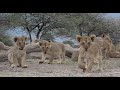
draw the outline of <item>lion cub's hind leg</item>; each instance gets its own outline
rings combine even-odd
[[[92,67],[94,63],[92,62],[94,61],[89,60],[87,67],[85,72],[91,73]]]
[[[20,65],[18,62],[17,58],[16,57],[15,58],[13,54],[9,54],[8,56],[8,60],[10,63],[12,68],[17,67],[21,66]]]
[[[60,55],[59,57],[59,61],[56,63],[60,64],[63,64],[65,60],[65,56],[64,55]]]
[[[54,57],[52,56],[50,56],[48,64],[52,64],[53,62]]]

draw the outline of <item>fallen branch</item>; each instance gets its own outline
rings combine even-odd
[[[39,46],[38,43],[33,43],[35,44],[29,44],[25,46],[26,52],[28,54],[35,52],[41,52],[42,51]],[[66,55],[65,53],[65,55],[70,58],[72,57],[73,52],[77,50],[76,48],[72,48],[71,46],[65,44]],[[6,59],[7,59],[7,52],[10,48],[7,47],[5,50],[0,51],[0,60],[3,59],[1,60]]]
[[[110,58],[120,58],[120,52],[118,51],[113,52],[109,53]]]

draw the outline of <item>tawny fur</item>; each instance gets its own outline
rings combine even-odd
[[[99,44],[101,48],[103,57],[103,59],[109,59],[110,55],[109,57],[109,52],[110,54],[113,50],[114,52],[114,49],[112,41],[109,35],[110,34],[103,34],[99,37],[96,37],[94,41],[95,42]],[[94,36],[95,36],[95,35],[94,34]]]
[[[63,63],[63,62],[65,59],[65,48],[63,44],[61,43],[59,43],[51,42],[43,40],[39,42],[40,47],[42,50],[42,60],[38,63],[43,63],[46,57],[50,58],[49,59],[49,64],[51,64],[53,62],[54,58],[58,57],[59,59],[58,63]]]
[[[72,61],[78,61],[79,51],[79,50],[80,49],[76,50],[72,53],[72,58],[71,56]]]
[[[102,53],[100,47],[97,43],[93,42],[95,38],[96,37],[84,36],[77,35],[76,37],[78,41],[79,43],[80,41],[80,47],[78,59],[78,64],[79,68],[83,69],[83,72],[91,72],[93,65],[97,64],[98,66],[98,70],[102,70]]]
[[[112,47],[111,52],[116,52],[116,49],[114,44],[111,44],[111,49]]]
[[[37,43],[40,41],[37,39],[35,40],[34,41],[33,39],[32,44]]]
[[[28,38],[23,36],[21,37],[16,37],[14,38],[15,44],[12,48],[11,46],[11,48],[8,52],[8,60],[10,63],[11,67],[13,67],[13,68],[17,66],[17,67],[22,66],[20,67],[26,68],[27,67],[26,62],[26,51],[24,47],[25,47],[25,42],[27,39]]]

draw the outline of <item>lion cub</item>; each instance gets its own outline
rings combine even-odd
[[[102,53],[100,47],[97,43],[93,42],[95,38],[95,36],[83,36],[77,35],[76,38],[79,43],[80,41],[80,48],[78,60],[78,64],[79,68],[83,69],[83,72],[87,71],[85,72],[91,72],[91,70],[94,64],[97,64],[98,66],[98,70],[102,70]]]
[[[99,44],[101,48],[103,56],[103,59],[109,59],[109,53],[115,50],[112,49],[114,49],[113,45],[114,46],[112,43],[112,41],[109,34],[102,34],[101,37],[96,37],[94,41],[95,42]]]
[[[58,57],[59,59],[59,63],[58,61],[59,64],[63,63],[63,62],[65,59],[65,48],[63,44],[59,43],[57,43],[49,41],[41,40],[39,43],[39,45],[42,50],[42,60],[38,63],[43,63],[46,57],[50,58],[49,59],[49,63],[47,64],[51,64],[52,63],[54,58]]]
[[[8,52],[8,61],[10,62],[11,66],[12,68],[13,66],[13,68],[17,66],[18,68],[20,66],[24,68],[27,68],[26,61],[26,50],[24,49],[25,45],[25,41],[27,40],[27,37],[21,36],[23,37],[15,37],[14,40],[15,44]]]

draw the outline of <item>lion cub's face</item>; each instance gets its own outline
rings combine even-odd
[[[110,43],[112,43],[112,41],[109,34],[102,34],[101,37],[105,40],[106,40]]]
[[[45,55],[51,47],[51,45],[49,41],[48,41],[43,40],[39,42],[40,47],[42,50]]]
[[[23,50],[25,46],[25,43],[27,39],[28,38],[23,36],[21,37],[16,37],[14,38],[14,42],[15,42],[17,47],[21,50]]]
[[[82,46],[85,50],[86,51],[90,48],[91,44],[94,40],[96,36],[95,35],[87,36],[83,36],[77,35],[76,38],[79,43],[80,41],[80,46]]]

